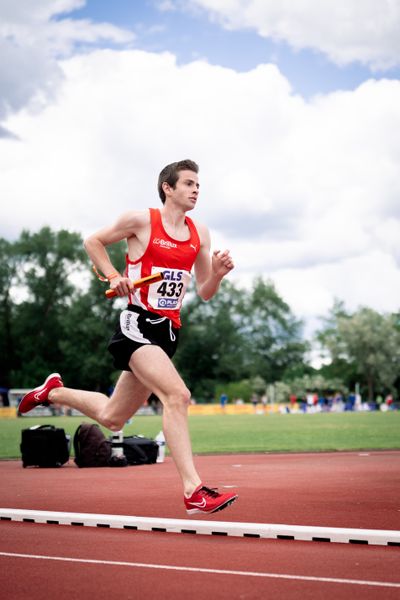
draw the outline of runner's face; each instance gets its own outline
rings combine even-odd
[[[185,210],[190,210],[194,208],[196,204],[199,192],[198,174],[189,170],[184,170],[179,172],[178,180],[174,188],[170,188],[171,198],[181,207]]]

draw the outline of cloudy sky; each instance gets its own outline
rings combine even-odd
[[[128,209],[159,205],[156,189],[157,174],[165,164],[190,156],[200,164],[201,195],[196,214],[211,229],[214,248],[230,247],[237,265],[231,280],[246,286],[256,274],[271,278],[296,315],[305,319],[310,332],[339,297],[350,311],[366,305],[383,312],[399,311],[400,281],[400,0],[112,0],[0,0],[0,237],[16,239],[23,228],[35,231],[45,225],[89,234]]]

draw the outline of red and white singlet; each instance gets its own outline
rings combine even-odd
[[[163,226],[160,210],[150,208],[151,233],[149,243],[142,257],[135,261],[131,261],[127,255],[126,260],[126,275],[133,281],[157,272],[162,272],[165,279],[138,289],[128,297],[129,304],[136,305],[170,319],[176,327],[181,327],[180,311],[184,295],[191,278],[190,273],[200,248],[200,239],[196,228],[192,220],[186,216],[185,220],[190,232],[189,240],[181,241],[177,240],[168,235]]]

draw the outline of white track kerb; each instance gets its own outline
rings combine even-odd
[[[15,521],[19,522],[112,528],[130,530],[223,536],[309,541],[379,545],[400,547],[400,531],[386,530],[340,528],[253,523],[212,521],[156,518],[114,515],[26,510],[22,509],[0,508],[0,521]]]

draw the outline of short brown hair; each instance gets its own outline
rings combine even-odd
[[[198,165],[193,161],[189,159],[185,159],[177,162],[172,163],[163,168],[159,175],[158,182],[158,192],[160,197],[163,204],[165,203],[166,197],[162,185],[164,182],[168,183],[170,187],[174,188],[179,177],[179,172],[183,170],[189,170],[198,173],[199,169]]]

